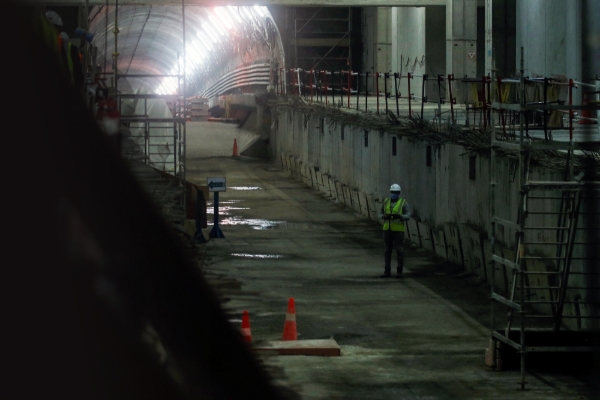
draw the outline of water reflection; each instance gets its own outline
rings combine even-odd
[[[242,190],[246,191],[251,190],[262,190],[262,188],[261,187],[243,186],[232,186],[234,187],[229,187],[229,189],[236,190]]]
[[[247,210],[250,208],[246,207],[242,207],[224,206],[219,206],[219,215],[230,215],[230,211],[235,210]],[[207,206],[207,214],[210,215],[214,215],[214,207],[212,208],[208,208]]]
[[[231,253],[232,256],[237,257],[249,258],[264,259],[276,259],[285,257],[283,255],[273,254],[259,254],[239,253]]]
[[[219,222],[219,225],[247,225],[251,226],[254,230],[265,230],[272,229],[280,224],[285,224],[285,221],[276,221],[261,219],[250,219],[238,217],[233,217],[225,218]]]

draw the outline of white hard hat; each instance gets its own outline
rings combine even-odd
[[[390,192],[397,191],[401,191],[401,188],[399,184],[392,184],[390,188]]]
[[[66,32],[62,32],[61,31],[60,36],[63,40],[69,40],[69,37],[67,33]]]
[[[48,10],[45,15],[49,22],[54,25],[61,27],[63,26],[63,23],[61,18],[57,12],[50,10]]]

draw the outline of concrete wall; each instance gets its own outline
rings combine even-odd
[[[391,8],[387,7],[365,7],[363,10],[362,28],[363,36],[363,71],[360,73],[368,72],[372,74],[376,72],[391,72],[392,68],[391,60],[392,56],[391,27],[392,29]],[[361,91],[365,90],[365,84],[370,93],[374,93],[376,86],[372,77],[365,81],[365,77],[360,77]],[[384,81],[382,77],[380,80],[380,91],[384,93]],[[391,90],[391,83],[388,83],[388,90]]]
[[[516,53],[516,69],[520,69],[520,48],[524,48],[525,75],[533,77],[539,77],[555,75],[563,75],[576,80],[582,80],[582,62],[583,2],[579,0],[518,0],[516,4]],[[589,3],[591,9],[598,8],[598,2],[594,2],[596,6]]]
[[[408,222],[408,234],[411,242],[428,249],[440,256],[491,283],[493,277],[496,290],[508,293],[512,271],[498,263],[493,272],[490,263],[492,251],[490,236],[492,209],[490,190],[490,172],[491,160],[489,155],[470,153],[463,147],[451,144],[429,146],[423,142],[389,133],[342,125],[338,122],[296,110],[282,110],[275,115],[277,128],[272,134],[277,137],[276,155],[283,168],[297,179],[329,196],[332,200],[344,204],[374,221],[381,223],[376,216],[382,201],[389,193],[391,183],[399,183],[415,217]],[[495,163],[496,183],[494,206],[498,217],[516,222],[520,202],[519,195],[518,166],[515,158],[497,158]],[[515,258],[515,231],[498,226],[496,232],[497,254],[510,260]],[[533,166],[530,173],[530,180],[561,180],[560,173]],[[548,243],[555,241],[554,233],[535,232],[526,236],[524,241]],[[556,226],[556,215],[533,216],[531,222],[540,226]],[[529,254],[545,254],[551,257],[554,247],[541,244],[528,247]],[[542,200],[538,210],[556,212],[558,200]],[[600,216],[582,216],[579,223],[598,227],[600,223]],[[532,262],[527,265],[529,270],[545,271],[553,266],[548,263]],[[566,315],[598,313],[598,309],[576,310],[570,306],[565,309]],[[582,272],[593,267],[574,260],[572,270]],[[576,276],[582,286],[597,286],[596,282],[581,276]],[[585,257],[586,245],[574,249],[574,257]],[[549,283],[546,275],[534,276],[540,286]],[[533,294],[539,298],[548,298],[548,294],[539,290]],[[560,193],[552,192],[546,196],[560,197]],[[396,140],[396,155],[391,151]],[[578,321],[585,327],[590,322]],[[428,150],[432,154],[428,166]],[[577,291],[568,296],[577,296]]]

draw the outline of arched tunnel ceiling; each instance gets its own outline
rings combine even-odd
[[[144,6],[97,6],[90,10],[90,31],[95,35],[92,44],[98,48],[97,62],[104,71],[112,72],[116,42],[117,73],[127,75],[183,75],[183,21],[185,13],[185,56],[186,96],[204,95],[212,87],[226,74],[242,69],[254,71],[260,66],[262,74],[252,82],[259,86],[267,85],[269,65],[284,66],[283,52],[277,27],[266,7],[260,6],[241,7],[227,6],[218,7],[180,6]],[[179,93],[177,77],[147,77],[129,77],[125,82],[122,77],[118,83],[119,90],[137,92],[166,94]],[[119,30],[115,36],[115,25]],[[221,85],[221,89],[229,87]]]

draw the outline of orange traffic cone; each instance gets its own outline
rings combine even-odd
[[[239,156],[238,145],[237,146],[237,141],[234,137],[233,152],[232,156]]]
[[[247,310],[244,310],[243,313],[241,327],[241,332],[243,339],[244,342],[248,343],[252,342],[252,339],[250,325],[249,314]]]
[[[581,124],[594,124],[595,122],[591,119],[589,118],[593,118],[593,115],[591,110],[582,110],[581,114],[581,118],[580,118],[578,123]],[[589,104],[588,97],[587,93],[584,93],[583,98],[582,105],[587,105]]]
[[[289,298],[288,306],[282,339],[283,341],[290,340],[297,340],[296,320],[295,313],[295,309],[294,298]]]

